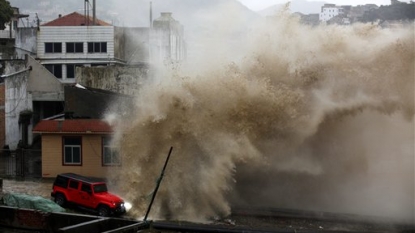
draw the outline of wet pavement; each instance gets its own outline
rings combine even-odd
[[[414,232],[413,224],[409,226],[404,225],[400,226],[392,223],[371,224],[367,223],[355,224],[357,223],[340,222],[336,222],[317,220],[290,218],[255,217],[231,216],[233,222],[240,226],[247,226],[260,229],[265,228],[288,230],[298,229],[299,230],[310,230],[321,231],[328,230],[339,231],[346,230],[352,232]],[[46,198],[51,198],[50,194],[52,190],[53,179],[24,180],[8,179],[3,179],[3,193],[20,193],[39,196]],[[11,232],[15,232],[22,233],[27,231],[14,230],[2,228],[0,226],[0,233]],[[77,210],[75,212],[86,214]]]
[[[10,179],[4,179],[3,177],[3,192],[6,193],[19,193],[31,195],[40,196],[46,198],[51,198],[50,194],[52,190],[52,186],[53,180],[51,179],[26,180]]]

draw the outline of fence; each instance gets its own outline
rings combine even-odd
[[[14,151],[8,150],[2,150],[0,156],[0,177],[8,177],[15,178],[20,177],[24,178],[29,177],[37,178],[41,177],[41,150],[27,149],[19,149]]]
[[[8,39],[9,38],[13,39],[15,38],[15,34],[16,34],[14,30],[13,29],[10,33],[10,30],[0,30],[0,38],[4,39]]]

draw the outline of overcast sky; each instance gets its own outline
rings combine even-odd
[[[257,11],[262,10],[270,6],[277,4],[285,3],[289,1],[287,0],[239,0],[240,2],[252,10]],[[311,1],[315,1],[331,3],[339,5],[361,5],[371,3],[378,5],[390,5],[391,1],[389,0],[308,0]],[[401,0],[399,1],[405,2],[409,2],[409,0]]]

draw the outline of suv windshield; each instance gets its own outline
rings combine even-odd
[[[94,193],[96,193],[107,192],[107,188],[106,184],[96,184],[98,185],[94,185],[93,190],[94,188]]]

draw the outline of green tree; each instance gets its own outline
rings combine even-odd
[[[415,18],[415,3],[411,1],[409,4],[405,3],[401,3],[393,5],[385,6],[381,6],[380,8],[372,10],[365,12],[362,21],[365,22],[373,22],[379,20],[383,21],[386,20],[414,20]]]
[[[14,12],[9,2],[10,1],[4,0],[0,0],[0,30],[4,30],[5,28],[5,24],[9,22],[10,22],[11,17],[12,17]]]

